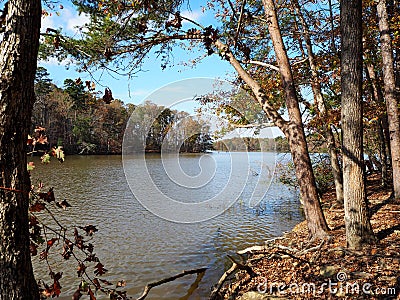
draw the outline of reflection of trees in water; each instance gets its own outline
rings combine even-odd
[[[212,143],[210,133],[210,127],[204,120],[198,119],[183,111],[172,110],[163,106],[159,106],[147,100],[144,104],[136,107],[129,121],[127,132],[125,136],[125,144],[127,153],[134,152],[165,152],[204,152],[212,148]]]

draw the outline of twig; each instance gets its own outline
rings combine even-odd
[[[237,270],[242,270],[246,271],[251,277],[259,276],[253,270],[250,266],[237,262],[232,256],[228,255],[226,256],[232,261],[232,265],[230,269],[229,269],[222,275],[217,284],[211,293],[210,297],[208,298],[211,300],[217,299],[217,296],[222,286],[229,276]]]
[[[153,287],[161,285],[165,283],[173,281],[178,278],[188,275],[193,274],[198,274],[203,273],[208,269],[206,268],[198,268],[200,269],[185,270],[182,272],[173,276],[166,278],[163,279],[155,282],[149,283],[146,285],[142,294],[137,300],[141,300],[145,299],[148,294]]]
[[[244,9],[246,2],[246,0],[243,0],[241,7],[240,12],[239,18],[235,35],[234,40],[234,47],[236,46],[238,37],[239,37],[240,29],[242,25],[243,15]]]
[[[0,187],[0,190],[15,192],[20,193],[24,193],[29,194],[29,192],[25,191],[12,188],[2,187]]]

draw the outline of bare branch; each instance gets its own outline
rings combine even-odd
[[[257,123],[249,124],[244,124],[246,125],[238,124],[233,124],[231,125],[235,127],[236,128],[246,128],[263,127],[276,127],[276,125],[271,122],[272,123],[265,123],[255,124]]]
[[[158,286],[165,283],[170,282],[187,275],[194,274],[200,274],[204,273],[207,269],[208,268],[200,268],[198,269],[186,270],[180,273],[175,275],[155,282],[149,283],[146,285],[142,294],[137,300],[141,300],[145,299],[150,291],[153,287]]]
[[[237,40],[239,35],[240,29],[242,25],[243,15],[244,9],[246,2],[246,0],[244,0],[242,3],[240,13],[238,22],[235,36],[234,41],[234,46],[236,46]]]
[[[259,61],[251,60],[246,63],[257,65],[258,65],[274,70],[279,72],[279,68],[273,65]]]

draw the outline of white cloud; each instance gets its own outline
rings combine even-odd
[[[42,17],[41,24],[41,32],[45,32],[47,28],[55,28],[54,16],[53,15],[51,16],[46,16]]]
[[[90,21],[90,17],[86,14],[80,14],[80,15],[76,12],[71,13],[71,11],[67,11],[70,15],[68,18],[66,29],[72,32],[76,32],[78,30],[77,27],[80,27],[84,25]]]
[[[200,10],[194,11],[190,11],[186,10],[186,11],[181,12],[181,15],[186,18],[196,22],[199,22],[200,20],[204,15],[202,11]],[[190,23],[189,21],[185,20],[183,20],[183,23]]]
[[[78,31],[78,27],[82,26],[86,23],[88,23],[90,19],[87,14],[80,14],[72,8],[65,7],[64,9],[58,11],[58,13],[53,13],[49,15],[42,18],[41,32],[45,32],[47,28],[51,28],[56,29],[62,28],[64,32],[70,34],[74,34]]]
[[[56,58],[55,57],[51,57],[46,60],[39,60],[39,64],[46,67],[53,66],[66,66],[68,62],[67,60],[60,61]]]

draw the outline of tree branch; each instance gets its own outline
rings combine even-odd
[[[271,64],[266,63],[259,61],[251,60],[245,63],[247,63],[257,65],[259,65],[279,72],[279,68],[278,67]]]
[[[194,274],[199,274],[203,273],[208,269],[206,268],[198,268],[200,269],[185,270],[182,272],[173,276],[166,278],[163,279],[155,282],[149,283],[146,285],[142,294],[137,300],[141,300],[145,299],[150,291],[153,287],[161,285],[165,283],[170,282],[187,275]]]
[[[246,128],[263,127],[276,127],[276,125],[274,123],[270,122],[270,123],[252,124],[244,124],[246,125],[238,124],[233,124],[231,125],[235,127],[236,128]]]

